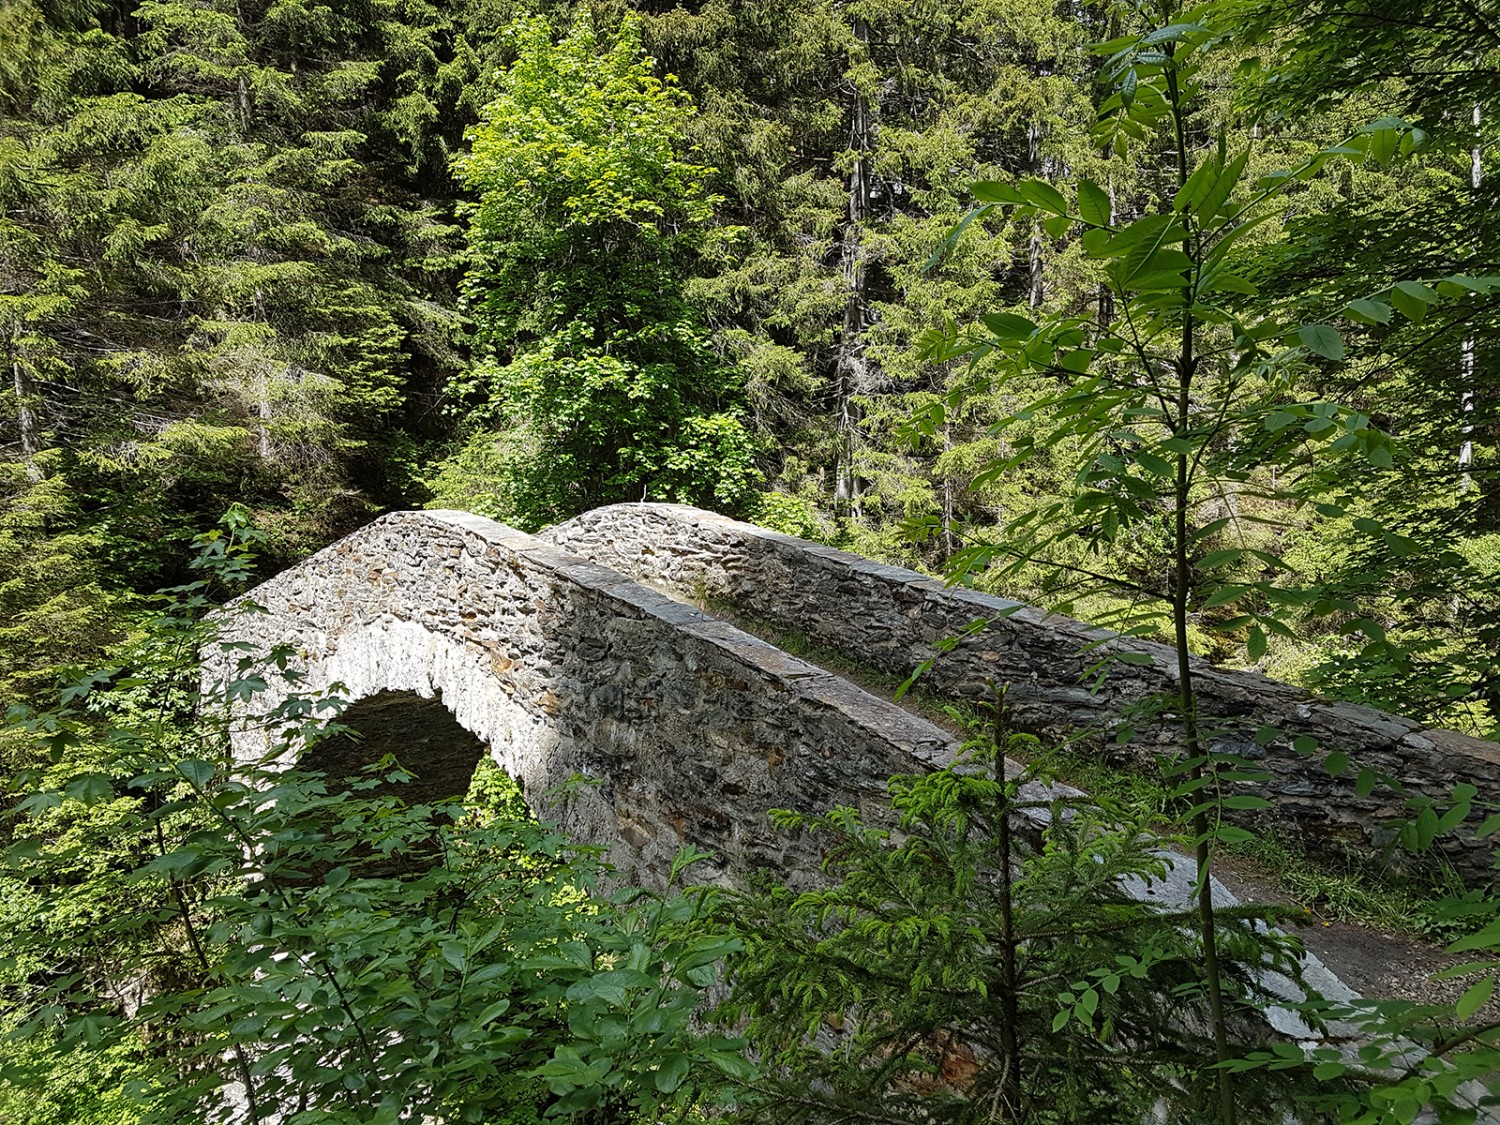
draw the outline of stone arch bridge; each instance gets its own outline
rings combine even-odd
[[[946,587],[923,576],[691,508],[645,503],[602,508],[533,537],[467,513],[433,511],[390,514],[265,583],[249,595],[265,612],[225,615],[223,640],[263,650],[289,644],[309,688],[341,683],[351,704],[343,719],[365,738],[340,744],[323,766],[345,771],[392,750],[418,777],[416,798],[459,794],[483,752],[518,780],[534,808],[551,787],[578,773],[598,781],[560,812],[565,830],[606,847],[624,878],[659,886],[676,849],[690,842],[717,854],[721,877],[734,880],[759,867],[812,875],[817,860],[768,824],[769,808],[880,807],[886,777],[945,764],[958,749],[950,733],[734,626],[725,615],[801,636],[878,672],[901,679],[936,654],[944,638],[964,636],[923,678],[924,691],[972,699],[1005,682],[1019,724],[1049,736],[1106,728],[1123,704],[1171,687],[1176,660],[1169,647],[1128,640],[1001,599]],[[1410,793],[1443,799],[1458,781],[1500,795],[1500,747],[1361,707],[1319,700],[1279,682],[1204,666],[1199,674],[1206,707],[1236,750],[1263,759],[1272,779],[1254,789],[1274,801],[1273,817],[1316,847],[1378,849],[1399,806],[1389,796],[1356,794],[1353,776],[1331,777],[1320,759],[1336,749],[1400,780]],[[1491,846],[1468,829],[1447,839],[1448,858],[1470,879],[1489,879]],[[1120,663],[1096,690],[1081,681],[1102,650],[1124,645],[1150,662]],[[240,650],[215,648],[206,655],[207,676],[225,675]],[[239,754],[264,752],[253,729],[235,732]],[[1252,734],[1268,724],[1285,732],[1262,748]],[[1292,746],[1304,734],[1318,740],[1311,755]],[[1171,736],[1146,730],[1147,746]]]

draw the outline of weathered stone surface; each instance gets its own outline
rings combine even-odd
[[[549,542],[681,598],[716,600],[902,678],[936,654],[939,640],[964,634],[977,620],[989,622],[939,658],[923,682],[928,689],[959,698],[984,697],[990,682],[1010,684],[1009,699],[1021,724],[1044,735],[1074,734],[1082,729],[1111,730],[1125,706],[1174,688],[1176,655],[1170,646],[1117,638],[1111,633],[1003,599],[948,587],[925,576],[684,506],[644,502],[598,509],[542,533]],[[1444,800],[1459,781],[1475,785],[1483,799],[1500,797],[1500,745],[1437,730],[1371,708],[1319,699],[1284,683],[1195,661],[1193,670],[1204,708],[1223,742],[1260,751],[1251,735],[1265,725],[1285,731],[1255,756],[1273,775],[1266,785],[1241,787],[1273,801],[1272,818],[1315,849],[1377,851],[1390,843],[1389,821],[1398,810],[1387,791],[1358,796],[1354,780],[1362,767],[1397,777],[1410,793]],[[1496,840],[1479,840],[1462,828],[1440,840],[1443,855],[1471,882],[1492,880],[1491,856]],[[1148,655],[1150,664],[1115,664],[1101,685],[1082,686],[1100,651],[1083,652],[1093,642]],[[1138,733],[1133,745],[1160,748],[1171,745],[1171,728],[1160,725]],[[1331,777],[1323,762],[1335,750],[1349,753],[1354,764],[1343,776]],[[1301,734],[1318,740],[1315,752],[1300,755],[1291,744]]]
[[[321,691],[337,683],[349,705],[342,718],[365,737],[321,742],[310,751],[310,764],[344,776],[390,752],[418,777],[402,795],[422,803],[461,793],[484,749],[522,785],[528,800],[577,837],[606,846],[623,879],[660,888],[676,848],[688,842],[717,853],[719,878],[738,882],[759,867],[795,884],[820,878],[815,842],[773,831],[766,812],[774,806],[821,812],[839,803],[882,815],[886,777],[950,763],[957,749],[947,734],[854,686],[618,571],[486,520],[460,513],[432,512],[388,516],[250,592],[262,612],[224,615],[220,646],[204,654],[207,679],[228,678],[243,650],[289,646],[306,690]],[[931,599],[949,596],[939,584],[838,551],[797,543],[776,580],[758,579],[753,552],[728,550],[729,537],[650,545],[679,592],[716,574],[740,575],[739,592],[765,593],[798,628],[837,632],[837,622],[861,645],[880,635],[905,659],[920,659],[952,626],[926,620]],[[1031,682],[1035,706],[1070,723],[1100,707],[1095,694],[1040,673]],[[1128,884],[1142,898],[1187,906],[1193,895],[1192,864],[1165,852],[1166,875],[1161,881]],[[804,550],[846,587],[838,609],[813,606],[801,586],[796,551]],[[560,808],[541,808],[546,791],[577,773],[597,783]],[[1331,999],[1353,995],[1313,957],[1306,957],[1305,978]],[[264,730],[247,722],[234,731],[237,752],[258,759],[271,748]],[[983,666],[1003,665],[1026,648],[997,633],[999,643],[972,649]],[[646,506],[598,513],[594,525],[648,529]],[[1279,1031],[1299,1039],[1313,1034],[1291,1011],[1273,1006],[1265,1015]],[[663,509],[671,519],[710,519],[734,535],[771,535],[688,509]],[[1271,992],[1296,1000],[1302,993],[1289,979],[1263,975]],[[276,704],[291,689],[282,683],[254,703],[257,714]],[[1028,609],[1012,617],[1033,629],[1050,629],[1044,614]],[[1214,879],[1213,899],[1226,907],[1237,900]],[[871,592],[893,590],[884,619]],[[1049,818],[1041,807],[1029,812],[1033,832]],[[1085,627],[1066,623],[1067,636],[1091,635]]]
[[[309,687],[342,684],[355,724],[374,722],[375,742],[328,749],[339,769],[353,768],[362,744],[370,758],[392,748],[419,777],[423,800],[433,786],[459,792],[474,759],[459,739],[399,737],[401,697],[438,701],[518,782],[538,810],[546,791],[578,773],[596,784],[551,814],[573,835],[605,845],[624,878],[659,887],[676,850],[687,841],[717,853],[724,878],[767,865],[793,877],[816,878],[819,859],[811,843],[773,831],[766,813],[775,806],[822,811],[838,803],[880,810],[886,777],[951,760],[955,745],[945,733],[846,682],[607,568],[485,519],[461,513],[429,512],[387,516],[257,588],[250,595],[266,612],[225,615],[222,641],[263,650],[289,645]],[[234,732],[239,754],[261,757],[269,746],[264,732],[248,724]],[[217,648],[205,654],[207,677],[226,678],[241,652]],[[273,707],[288,690],[283,684],[255,707]],[[411,706],[412,723],[426,723],[420,707]]]

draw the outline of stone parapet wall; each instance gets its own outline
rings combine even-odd
[[[886,779],[950,764],[959,749],[946,733],[893,705],[669,596],[533,537],[463,512],[420,512],[389,515],[251,591],[238,608],[220,615],[220,639],[203,653],[206,687],[236,679],[242,655],[285,647],[304,694],[340,685],[349,724],[365,741],[340,736],[315,745],[308,762],[346,776],[389,751],[418,777],[404,797],[426,803],[462,788],[484,750],[521,785],[530,805],[576,838],[605,847],[620,880],[661,889],[676,850],[688,843],[715,853],[717,868],[696,866],[693,876],[741,883],[759,869],[797,888],[822,881],[820,844],[808,835],[774,831],[767,812],[780,806],[818,814],[838,805],[854,806],[869,820],[890,819]],[[285,752],[256,721],[295,689],[279,681],[242,710],[231,730],[236,753],[249,760]],[[1126,881],[1127,892],[1176,908],[1186,908],[1195,896],[1193,863],[1165,851],[1162,878]],[[1301,974],[1325,996],[1348,999],[1354,995],[1314,957],[1306,956]],[[1263,1013],[1274,1029],[1298,1041],[1315,1035],[1290,1009],[1272,1006]],[[727,538],[710,548],[702,574],[737,569]],[[547,792],[577,774],[593,782],[559,806],[546,804]],[[1260,978],[1272,995],[1302,998],[1298,986],[1268,971]],[[1028,810],[1020,827],[1032,838],[1051,817],[1046,807]],[[1027,798],[1081,797],[1076,790],[1027,784]],[[1215,879],[1210,892],[1218,906],[1235,906],[1236,898]],[[680,555],[664,544],[664,561]]]
[[[429,512],[386,516],[255,589],[251,596],[266,612],[225,614],[222,640],[261,651],[287,644],[298,654],[294,666],[314,688],[338,682],[350,703],[392,692],[439,698],[462,727],[484,743],[539,810],[546,791],[578,773],[597,783],[551,814],[574,836],[604,845],[625,879],[660,887],[673,854],[686,841],[718,853],[721,878],[740,878],[758,866],[804,880],[816,879],[820,861],[812,840],[773,831],[766,812],[776,806],[819,812],[842,803],[875,815],[883,806],[885,778],[950,761],[956,747],[947,734],[844,681],[611,570],[488,520],[461,513]],[[228,678],[242,650],[213,648],[204,655],[209,682]],[[260,757],[269,743],[248,724],[235,732],[237,753]],[[443,762],[402,761],[418,774],[445,770]],[[254,701],[258,712],[275,705],[284,687]]]
[[[922,682],[926,690],[967,699],[988,696],[990,683],[1009,684],[1008,699],[1021,726],[1061,738],[1092,730],[1103,744],[1129,705],[1176,689],[1176,654],[1170,646],[1134,640],[996,597],[949,587],[923,575],[677,504],[642,503],[601,508],[544,532],[540,538],[690,602],[713,599],[899,678],[938,655]],[[1283,683],[1194,661],[1195,684],[1220,747],[1257,760],[1272,774],[1269,783],[1239,787],[1270,799],[1275,808],[1254,817],[1270,817],[1315,850],[1378,853],[1391,842],[1390,822],[1403,811],[1403,800],[1383,786],[1361,798],[1354,787],[1361,767],[1395,778],[1408,793],[1444,802],[1457,782],[1476,786],[1480,802],[1500,803],[1500,746],[1361,706],[1323,700]],[[1477,840],[1471,827],[1482,815],[1477,806],[1467,825],[1439,839],[1440,852],[1471,883],[1492,881],[1495,839]],[[1150,657],[1149,664],[1113,662],[1104,681],[1091,689],[1084,680],[1103,652],[1117,647]],[[1137,734],[1134,745],[1167,751],[1176,736],[1160,721]],[[1347,752],[1354,763],[1341,776],[1330,776],[1324,760],[1333,751]],[[964,634],[979,619],[989,623],[940,656],[939,642]],[[1254,733],[1266,725],[1286,732],[1265,747],[1255,742]],[[1292,743],[1302,735],[1316,739],[1316,750],[1298,753]]]

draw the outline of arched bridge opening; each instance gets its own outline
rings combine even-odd
[[[406,781],[382,783],[368,791],[373,795],[394,795],[407,805],[434,805],[462,799],[468,791],[475,772],[487,749],[480,739],[460,725],[438,695],[427,699],[412,691],[383,690],[348,705],[336,725],[347,730],[319,740],[304,752],[298,764],[302,769],[322,773],[330,784],[348,784],[392,770],[382,768],[385,763],[410,775]]]

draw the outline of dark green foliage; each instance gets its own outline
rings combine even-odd
[[[7,526],[26,525],[38,569],[88,571],[74,600],[149,589],[171,578],[191,534],[234,500],[253,506],[289,556],[354,527],[399,495],[381,468],[386,449],[403,441],[402,404],[432,399],[437,379],[457,358],[448,341],[456,230],[446,218],[445,156],[459,126],[441,124],[466,75],[443,10],[420,3],[249,6],[183,3],[39,5],[20,0],[0,12],[0,359],[5,371],[0,441],[20,477],[0,485]],[[76,645],[42,658],[6,643],[0,662],[44,666],[76,652]],[[56,609],[43,585],[35,597],[38,629]]]
[[[780,1081],[757,1086],[744,1113],[750,1120],[807,1121],[1095,1122],[1202,1121],[1212,1112],[1214,1078],[1202,1065],[1214,1056],[1191,913],[1127,894],[1124,883],[1161,877],[1165,857],[1150,848],[1139,812],[1040,787],[1035,768],[1007,778],[997,776],[993,745],[980,742],[955,767],[890,783],[896,829],[876,828],[848,808],[813,817],[780,813],[781,827],[812,833],[824,842],[832,887],[796,894],[782,888],[741,902],[738,917],[748,952],[736,960],[730,1014],[749,1018],[749,1035]],[[1294,942],[1258,931],[1255,909],[1241,909],[1223,927],[1243,1031],[1255,1036],[1256,969],[1287,967]],[[1260,1098],[1294,1096],[1285,1082],[1278,1095],[1246,1090],[1245,1102],[1270,1121],[1276,1112]],[[1018,748],[1035,760],[1036,746]]]
[[[1101,48],[1112,94],[1101,103],[1096,138],[1122,154],[1141,142],[1166,146],[1171,187],[1157,206],[1135,220],[1120,220],[1103,187],[1084,178],[1067,194],[1039,179],[975,184],[979,219],[997,207],[1039,217],[1057,237],[1077,229],[1086,256],[1097,262],[1110,316],[1059,313],[1034,319],[1007,311],[990,314],[968,335],[954,327],[929,338],[933,358],[969,357],[975,383],[1044,389],[994,427],[1019,430],[1012,449],[987,461],[979,477],[999,477],[1048,449],[1071,445],[1080,465],[1072,492],[1010,521],[1003,536],[988,537],[954,556],[956,578],[1000,561],[1007,574],[1037,565],[1113,591],[1123,607],[1115,621],[1126,634],[1150,634],[1168,620],[1177,653],[1174,688],[1155,713],[1170,716],[1180,752],[1169,770],[1195,852],[1204,985],[1215,1044],[1219,1121],[1231,1125],[1247,1111],[1230,1069],[1300,1065],[1300,1052],[1273,1051],[1237,1062],[1231,1049],[1218,916],[1208,885],[1216,848],[1246,834],[1224,823],[1224,811],[1264,808],[1265,799],[1229,792],[1234,782],[1268,780],[1259,763],[1214,745],[1215,716],[1201,712],[1189,652],[1193,619],[1242,641],[1252,662],[1265,657],[1272,635],[1293,639],[1305,619],[1360,612],[1346,590],[1298,577],[1284,557],[1286,537],[1257,535],[1266,525],[1286,531],[1292,514],[1344,521],[1398,558],[1412,541],[1355,507],[1353,482],[1365,473],[1395,470],[1404,449],[1357,406],[1308,396],[1317,374],[1349,357],[1343,334],[1330,323],[1298,322],[1298,308],[1261,297],[1256,264],[1275,254],[1255,237],[1297,189],[1341,161],[1384,164],[1422,150],[1423,131],[1399,119],[1378,118],[1339,144],[1311,152],[1290,169],[1251,176],[1252,145],[1223,131],[1202,151],[1189,148],[1217,34],[1200,20],[1214,14],[1166,4],[1159,29],[1119,37]],[[1385,1074],[1367,1103],[1352,1099],[1337,1106],[1401,1104],[1404,1121],[1429,1104],[1447,1120],[1473,1120],[1458,1082],[1479,1076],[1494,1060],[1493,1027],[1483,1025],[1455,1040],[1435,1039],[1434,1055],[1403,1075]],[[1496,277],[1372,278],[1363,275],[1367,295],[1344,303],[1338,315],[1357,324],[1419,323],[1446,305],[1488,299],[1500,286]],[[1474,815],[1474,786],[1460,784],[1448,808],[1413,799],[1398,838],[1415,852]],[[1398,1037],[1435,1016],[1429,1009],[1406,1023],[1396,1008],[1358,1009],[1341,1013],[1366,1025],[1374,1038],[1360,1062],[1400,1069]],[[1140,527],[1164,537],[1166,573],[1140,583],[1111,572],[1108,556]],[[969,392],[963,387],[915,421],[916,434],[930,437]],[[1378,647],[1393,649],[1380,622],[1364,616],[1352,623]],[[1336,1048],[1313,1052],[1323,1077],[1347,1073]],[[1400,782],[1364,770],[1359,792]],[[1103,655],[1101,665],[1150,659],[1128,652]],[[1348,768],[1347,753],[1328,755],[1330,773]],[[1472,967],[1493,974],[1493,959]],[[1475,986],[1487,999],[1493,981]]]
[[[905,543],[897,529],[904,516],[937,512],[955,518],[984,502],[964,497],[965,457],[984,442],[982,419],[952,428],[942,448],[915,456],[889,439],[895,419],[944,390],[953,371],[921,364],[912,344],[927,329],[1028,289],[1044,260],[1062,286],[1072,270],[1027,223],[968,240],[941,272],[922,269],[943,231],[965,212],[964,182],[1009,170],[1053,175],[1099,162],[1080,135],[1091,114],[1087,28],[1104,17],[1094,4],[1064,13],[1048,2],[832,3],[820,0],[761,6],[714,1],[653,12],[643,23],[647,45],[701,106],[691,133],[715,168],[722,238],[711,247],[709,272],[696,285],[748,376],[753,420],[776,441],[767,476],[783,499],[766,506],[766,517],[874,553],[932,561],[937,552]]]

